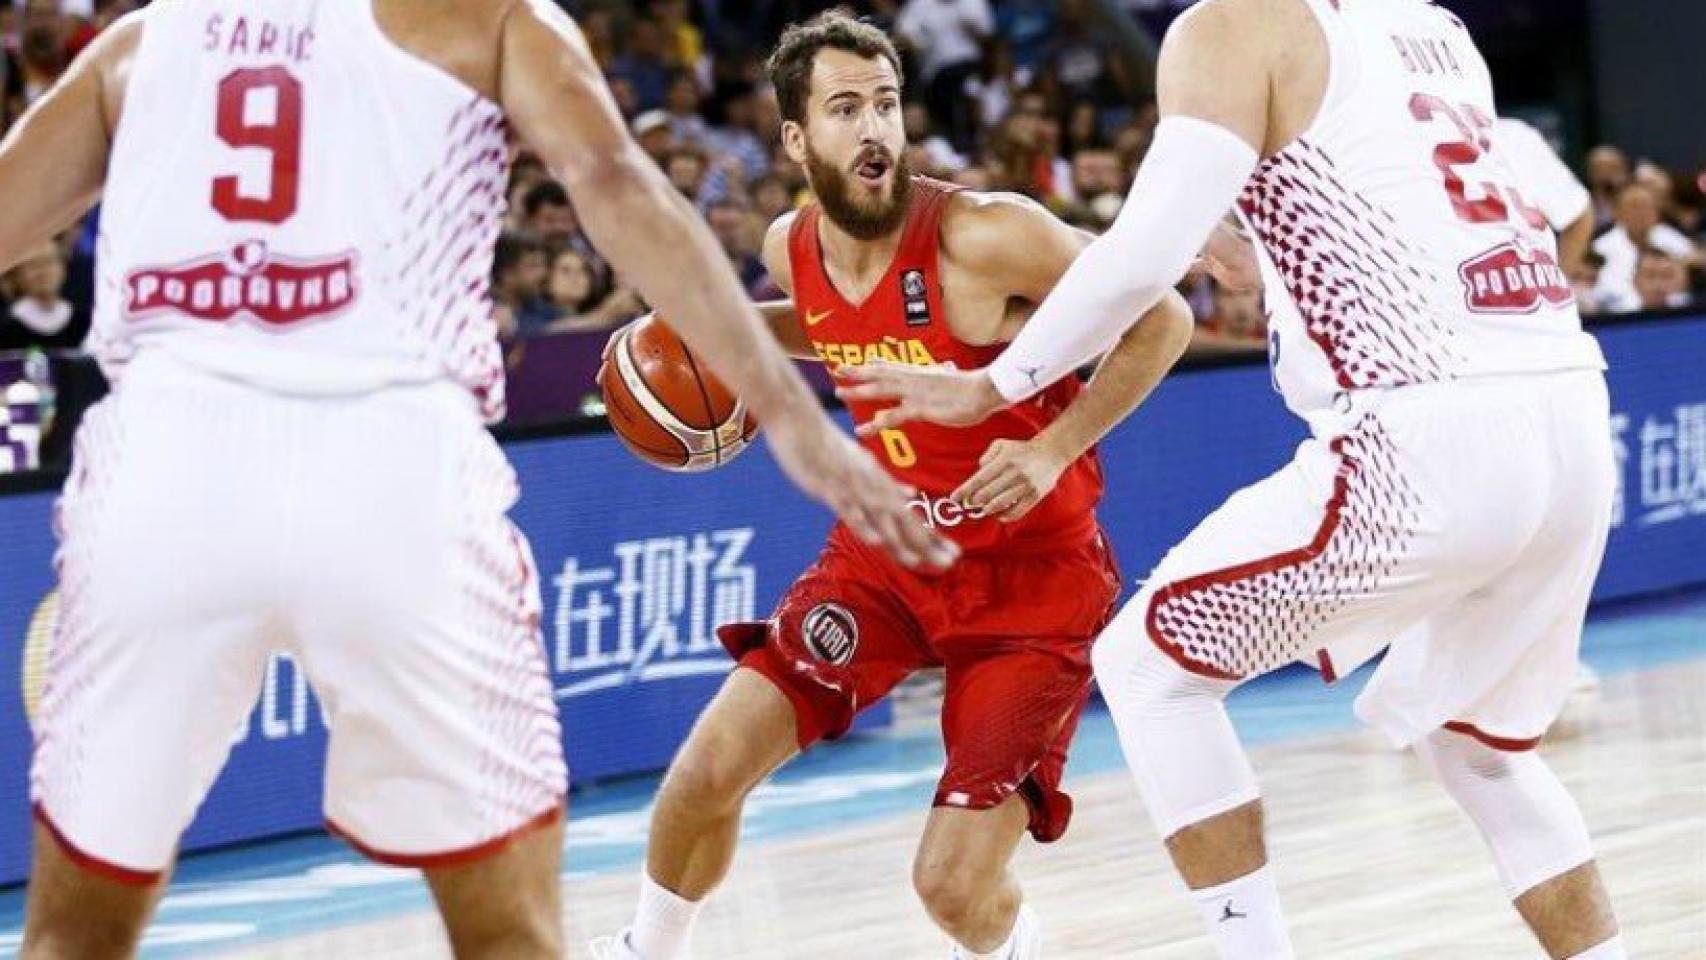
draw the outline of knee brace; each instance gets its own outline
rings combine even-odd
[[[1189,672],[1159,650],[1145,634],[1148,595],[1147,590],[1125,607],[1096,642],[1092,657],[1098,682],[1117,726],[1121,746],[1158,832],[1165,838],[1183,828],[1259,798],[1259,791],[1253,769],[1244,753],[1224,707],[1224,698],[1237,684]]]
[[[1532,751],[1509,752],[1493,749],[1471,738],[1441,729],[1418,742],[1415,748],[1431,772],[1475,824],[1491,852],[1503,885],[1512,899],[1539,884],[1592,860],[1593,852],[1586,825],[1575,802],[1544,761]]]

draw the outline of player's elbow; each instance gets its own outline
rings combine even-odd
[[[610,148],[580,151],[570,162],[560,165],[555,172],[584,218],[590,223],[603,217],[619,223],[619,216],[633,206],[666,207],[672,198],[661,173],[646,154],[630,141]]]
[[[1188,304],[1177,292],[1170,290],[1154,305],[1139,323],[1138,329],[1156,345],[1156,351],[1168,358],[1169,363],[1177,361],[1188,347],[1193,337],[1195,325],[1194,317]]]

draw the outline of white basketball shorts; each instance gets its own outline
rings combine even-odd
[[[1330,682],[1387,648],[1387,654],[1357,702],[1357,713],[1403,747],[1443,725],[1501,749],[1533,747],[1562,707],[1573,680],[1585,610],[1604,550],[1615,484],[1606,387],[1599,371],[1569,371],[1362,392],[1349,397],[1341,429],[1319,430],[1281,471],[1233,495],[1163,559],[1137,597],[1149,639],[1185,669],[1236,682],[1299,660],[1320,667]]]
[[[61,620],[52,646],[38,719],[31,785],[36,814],[75,861],[119,880],[149,883],[171,864],[177,842],[226,759],[234,734],[255,701],[271,653],[286,651],[303,667],[322,703],[329,731],[324,810],[329,826],[369,856],[399,865],[448,866],[497,850],[513,835],[559,817],[567,784],[559,727],[538,629],[540,601],[532,553],[506,514],[518,494],[514,474],[463,390],[441,383],[336,398],[284,396],[216,377],[155,353],[133,362],[115,393],[91,411],[77,436],[74,469],[59,503]]]

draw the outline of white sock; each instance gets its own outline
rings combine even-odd
[[[1280,906],[1277,887],[1270,867],[1265,865],[1256,871],[1218,886],[1189,891],[1221,960],[1292,960],[1294,953]]]
[[[1569,960],[1628,960],[1620,935],[1615,935],[1609,939],[1585,951],[1574,956]]]
[[[687,957],[693,927],[702,902],[684,899],[660,885],[643,870],[640,896],[634,920],[628,932],[628,946],[644,960],[683,960]]]
[[[1013,926],[1004,942],[990,952],[982,953],[975,952],[960,944],[956,944],[955,960],[1022,960],[1024,955],[1021,951],[1029,939],[1035,935],[1037,926],[1035,918],[1027,904],[1022,904],[1017,912]]]

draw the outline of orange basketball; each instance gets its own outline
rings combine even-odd
[[[639,457],[664,469],[681,472],[699,472],[727,463],[747,447],[758,428],[743,404],[712,376],[675,333],[654,314],[643,318],[616,334],[598,376],[610,422],[620,440]]]

